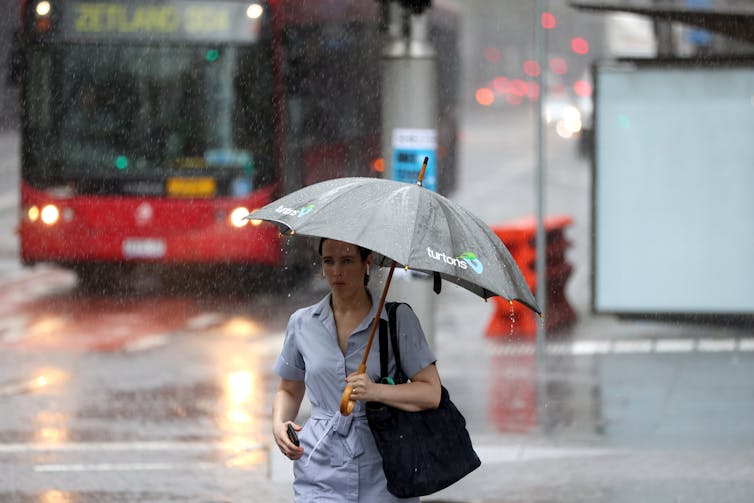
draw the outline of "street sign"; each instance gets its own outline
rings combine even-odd
[[[437,191],[436,156],[437,138],[436,129],[417,129],[395,128],[392,134],[392,150],[393,154],[392,165],[393,180],[409,183],[416,183],[424,158],[429,158],[422,185],[430,190]]]

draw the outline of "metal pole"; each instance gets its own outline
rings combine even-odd
[[[545,199],[546,155],[543,115],[543,102],[548,92],[546,74],[548,65],[546,61],[547,51],[547,43],[546,32],[541,23],[541,17],[547,6],[545,0],[536,0],[535,7],[534,24],[536,57],[540,68],[538,82],[540,91],[537,103],[536,132],[536,162],[537,166],[536,173],[537,228],[536,239],[536,300],[542,312],[542,316],[547,316],[546,234],[544,225],[545,211]],[[538,417],[540,426],[545,430],[549,429],[547,383],[546,360],[546,333],[545,318],[540,318],[537,328],[535,353]]]
[[[536,161],[537,166],[536,173],[537,228],[536,241],[536,300],[545,317],[546,316],[547,288],[546,261],[546,235],[544,226],[545,210],[545,201],[546,155],[543,116],[543,101],[548,91],[545,75],[547,65],[546,58],[547,48],[546,31],[541,25],[541,16],[546,7],[546,0],[536,0],[536,8],[534,24],[536,54],[540,69],[538,80],[540,95],[537,104],[536,133],[537,144]],[[536,348],[538,356],[543,354],[546,336],[546,328],[545,323],[539,323],[536,338]]]
[[[416,183],[424,158],[429,157],[429,166],[425,175],[423,185],[428,190],[436,190],[436,136],[438,119],[436,61],[436,53],[429,41],[429,17],[427,11],[430,2],[401,0],[389,2],[383,9],[387,38],[382,57],[382,152],[385,169],[383,174],[385,178],[411,183]],[[435,327],[435,295],[432,289],[433,283],[430,277],[398,269],[393,280],[388,299],[392,301],[402,301],[410,303],[422,326],[428,341],[432,346]]]

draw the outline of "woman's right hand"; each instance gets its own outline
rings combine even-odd
[[[304,453],[304,448],[297,446],[288,438],[288,424],[291,424],[296,432],[301,431],[302,427],[290,421],[279,423],[277,423],[273,429],[274,439],[281,452],[288,458],[292,460],[300,459]]]

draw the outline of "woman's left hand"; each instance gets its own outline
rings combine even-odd
[[[351,400],[369,401],[375,401],[375,387],[377,386],[369,377],[366,373],[351,373],[346,379],[347,383],[352,386]]]

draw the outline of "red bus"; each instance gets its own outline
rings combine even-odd
[[[94,283],[113,268],[127,268],[135,264],[211,266],[269,267],[295,264],[273,225],[247,222],[240,217],[290,191],[321,180],[343,176],[373,176],[380,154],[380,60],[384,35],[380,29],[380,2],[361,0],[170,0],[156,3],[146,0],[20,0],[22,23],[19,40],[22,123],[20,250],[23,264],[52,263],[74,269],[83,282]],[[438,191],[451,191],[455,167],[455,100],[457,76],[457,14],[444,8],[431,8],[431,38],[442,60],[438,67],[440,115],[438,137]]]

